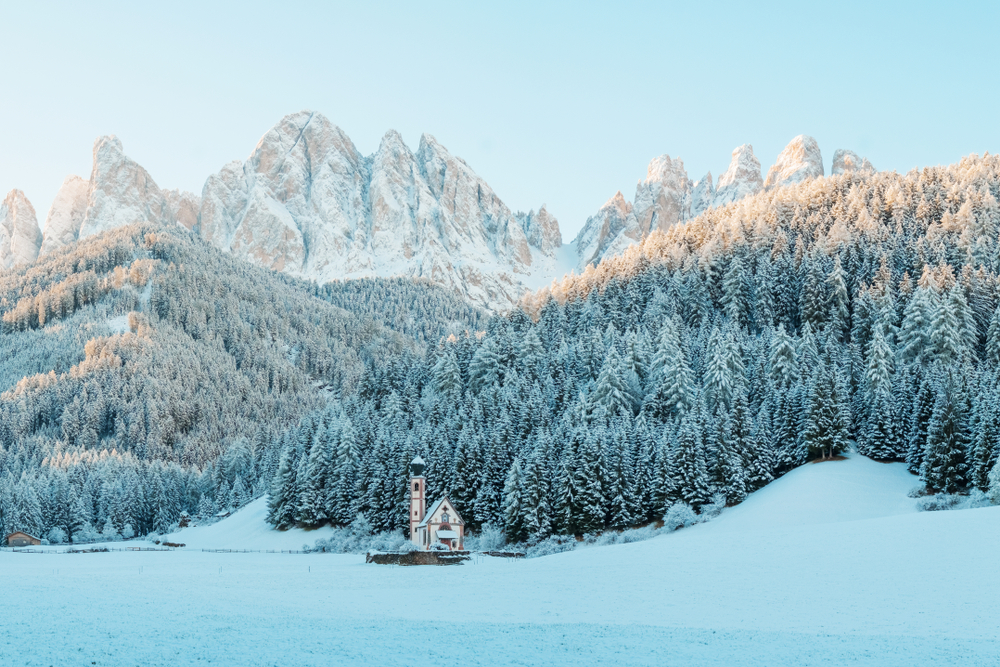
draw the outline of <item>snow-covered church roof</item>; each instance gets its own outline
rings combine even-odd
[[[418,527],[426,527],[430,518],[436,513],[443,503],[447,502],[450,509],[454,512],[456,520],[459,525],[464,525],[464,521],[455,507],[447,497],[443,496],[433,504],[425,514]]]

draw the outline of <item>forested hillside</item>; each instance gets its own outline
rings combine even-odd
[[[134,226],[114,230],[46,256],[34,264],[0,274],[0,531],[23,530],[44,536],[56,527],[54,539],[87,538],[104,529],[110,535],[162,530],[175,522],[181,511],[214,513],[217,505],[240,504],[265,490],[277,461],[270,454],[273,435],[296,424],[300,416],[323,408],[329,399],[354,390],[366,367],[402,355],[421,354],[422,341],[476,324],[481,315],[436,287],[367,281],[363,284],[316,286],[255,267],[212,248],[181,228]],[[377,321],[369,315],[375,299],[383,306]]]
[[[1000,158],[972,156],[951,167],[899,173],[837,175],[763,193],[650,236],[643,244],[525,300],[522,311],[491,319],[484,335],[453,336],[424,358],[401,359],[372,368],[351,394],[284,435],[282,462],[272,487],[271,518],[276,526],[346,523],[360,511],[379,529],[399,528],[407,524],[406,465],[417,453],[426,460],[428,494],[448,493],[470,525],[505,525],[509,540],[539,540],[552,533],[582,533],[658,520],[676,502],[698,509],[711,502],[739,503],[746,494],[811,458],[837,455],[854,441],[859,451],[879,460],[904,460],[931,492],[987,491],[1000,501],[998,366],[1000,359],[1000,311],[998,307]]]

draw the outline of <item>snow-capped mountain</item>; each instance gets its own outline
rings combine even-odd
[[[93,165],[90,180],[85,180],[77,176],[67,176],[49,209],[40,254],[44,255],[80,239],[136,222],[151,222],[165,224],[179,223],[190,229],[196,225],[200,199],[190,193],[160,189],[146,170],[124,154],[121,141],[116,136],[104,136],[95,141],[93,152]]]
[[[831,175],[837,175],[856,171],[860,173],[864,173],[871,174],[876,172],[875,168],[866,158],[862,158],[852,151],[843,149],[839,149],[835,151],[832,162]]]
[[[0,268],[9,268],[16,265],[32,262],[37,258],[42,241],[34,209],[22,191],[15,189],[10,191],[0,205]]]
[[[749,143],[733,149],[729,167],[719,178],[714,187],[711,172],[695,183],[688,178],[681,160],[664,155],[653,160],[648,167],[646,179],[637,184],[634,204],[626,201],[620,191],[591,216],[572,243],[576,251],[577,269],[582,270],[589,264],[618,254],[650,233],[698,216],[708,208],[726,206],[762,191],[824,176],[824,169],[820,150],[815,138],[800,134],[786,146],[768,172],[767,179],[762,178],[761,165]],[[874,174],[872,165],[851,151],[841,149],[835,152],[831,173],[835,175],[855,171]]]
[[[453,289],[475,303],[495,310],[515,303],[531,276],[555,274],[557,250],[562,246],[558,223],[543,206],[537,213],[514,214],[473,170],[429,135],[423,135],[414,154],[395,131],[387,132],[374,156],[362,156],[344,132],[318,113],[303,112],[286,116],[262,138],[246,162],[232,162],[205,182],[198,230],[207,241],[258,264],[322,282],[338,279],[374,276],[404,276],[427,279]]]
[[[232,161],[206,180],[201,195],[160,188],[145,169],[125,154],[120,140],[112,135],[98,138],[94,145],[91,178],[67,177],[50,207],[42,236],[30,204],[19,191],[12,191],[1,210],[0,261],[6,267],[30,261],[80,239],[138,221],[183,226],[213,245],[264,267],[320,282],[365,277],[405,277],[425,279],[454,291],[469,302],[494,311],[509,308],[528,290],[536,289],[569,272],[618,254],[651,234],[695,217],[711,207],[722,207],[764,190],[824,175],[822,159],[816,140],[800,134],[783,150],[765,180],[750,144],[734,149],[729,167],[714,183],[710,172],[696,182],[689,179],[682,160],[665,155],[652,159],[631,203],[619,191],[589,219],[573,241],[564,247],[557,219],[543,206],[527,213],[513,212],[469,166],[426,133],[414,153],[395,130],[386,133],[374,155],[363,156],[342,130],[317,112],[304,111],[286,116],[266,133],[245,161]],[[834,156],[832,174],[874,171],[870,163],[850,151],[838,150]]]
[[[763,186],[768,189],[782,185],[801,182],[809,178],[818,178],[824,175],[823,161],[819,147],[815,139],[804,135],[799,135],[792,140],[779,155],[775,163],[770,169]]]

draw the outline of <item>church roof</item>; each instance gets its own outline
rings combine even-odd
[[[426,527],[429,520],[441,506],[443,503],[447,502],[449,507],[454,513],[460,526],[465,524],[457,510],[451,502],[446,496],[443,496],[433,504],[425,514],[418,527]]]

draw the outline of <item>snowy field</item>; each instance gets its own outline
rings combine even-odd
[[[899,464],[884,465],[854,456],[846,461],[807,465],[787,475],[713,521],[640,543],[587,549],[525,561],[483,558],[457,567],[394,567],[365,565],[363,556],[205,553],[194,548],[296,549],[324,534],[266,530],[258,503],[212,527],[186,529],[173,537],[189,547],[173,552],[48,555],[0,553],[0,568],[8,599],[0,609],[0,664],[55,665],[591,665],[1000,665],[1000,508],[918,514],[906,492],[918,482]]]

